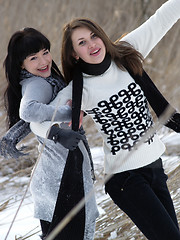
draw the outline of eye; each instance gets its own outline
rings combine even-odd
[[[38,57],[34,56],[30,58],[30,61],[36,60],[37,58]]]
[[[93,39],[99,37],[94,33],[92,33],[91,38]]]
[[[79,42],[80,47],[81,46],[84,46],[86,42],[83,40]]]
[[[44,51],[43,55],[45,55],[49,54],[49,50],[45,50],[47,51]]]

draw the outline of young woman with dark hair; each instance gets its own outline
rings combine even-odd
[[[22,97],[20,81],[22,80],[21,75],[23,62],[26,58],[26,57],[39,52],[40,50],[43,51],[43,55],[47,54],[50,50],[50,42],[45,36],[35,29],[31,28],[24,28],[24,29],[13,34],[9,42],[7,51],[8,53],[4,62],[5,72],[6,78],[8,82],[8,85],[4,95],[5,97],[5,104],[7,111],[8,124],[9,128],[15,124],[19,119],[20,121],[19,112],[20,102]],[[48,75],[52,70],[52,74],[58,76],[63,79],[62,75],[54,61],[52,59],[52,66],[49,70]],[[39,71],[39,75],[42,75],[42,71]]]
[[[178,223],[173,204],[169,191],[166,184],[167,177],[164,171],[161,156],[165,152],[165,147],[163,143],[155,132],[149,136],[139,145],[138,144],[147,131],[153,128],[153,120],[148,107],[148,101],[156,113],[158,117],[167,109],[168,103],[158,91],[142,68],[143,60],[175,23],[180,17],[180,0],[169,0],[158,9],[155,14],[139,27],[114,43],[108,37],[99,25],[89,19],[81,18],[73,20],[66,25],[63,30],[62,51],[62,63],[64,75],[66,80],[69,85],[58,95],[54,101],[50,103],[53,107],[58,100],[62,104],[72,97],[71,92],[73,82],[80,82],[83,78],[83,88],[81,109],[92,117],[104,141],[105,165],[105,175],[112,175],[111,179],[105,184],[106,191],[117,205],[129,216],[148,239],[153,240],[159,240],[180,239],[180,233]],[[180,114],[174,110],[173,115],[165,125],[180,133]],[[33,131],[42,135],[48,129],[46,122],[41,124],[31,124]]]
[[[37,136],[39,142],[40,152],[42,146],[45,146],[40,156],[39,161],[34,171],[31,183],[31,191],[34,203],[34,216],[40,220],[42,229],[42,239],[46,239],[45,238],[53,228],[54,214],[58,215],[59,213],[55,212],[56,205],[59,191],[68,153],[68,149],[73,151],[78,145],[84,158],[82,173],[83,171],[83,179],[85,195],[93,188],[91,155],[88,147],[87,140],[85,139],[83,130],[76,132],[69,128],[68,124],[71,120],[72,111],[69,105],[61,106],[57,110],[55,106],[48,105],[56,96],[66,85],[63,76],[52,58],[50,51],[50,42],[42,33],[32,28],[25,28],[22,30],[18,31],[13,34],[9,42],[6,58],[4,62],[5,71],[8,84],[5,94],[5,102],[7,111],[8,123],[10,129],[7,134],[1,141],[1,148],[8,144],[9,141],[13,141],[13,147],[30,132],[29,122],[36,122],[51,121],[51,120],[56,109],[55,121],[62,122],[61,128],[56,133],[56,144],[52,139],[50,133],[47,139]],[[98,215],[97,206],[93,195],[86,205],[85,223],[84,240],[93,239],[95,228],[95,220]],[[19,156],[17,149],[9,153],[1,149],[1,153]]]

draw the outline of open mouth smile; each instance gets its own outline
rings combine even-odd
[[[98,55],[101,49],[98,49],[90,53],[90,55],[94,55],[94,56]]]
[[[38,71],[44,72],[48,71],[49,67],[48,69],[48,66],[46,66],[37,70],[40,70]]]

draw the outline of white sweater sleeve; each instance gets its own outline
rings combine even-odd
[[[144,23],[139,27],[133,31],[128,34],[123,38],[121,40],[129,42],[132,46],[142,54],[144,58],[150,53],[150,52],[158,43],[163,37],[177,21],[180,17],[180,0],[170,0],[165,3]]]
[[[69,85],[59,92],[55,99],[51,102],[48,104],[54,107],[56,109],[58,109],[60,105],[64,105],[68,102],[67,101],[72,99],[72,84],[70,83]],[[57,121],[53,122],[49,121],[45,121],[40,123],[36,122],[31,122],[30,125],[31,131],[36,135],[45,138],[47,137],[47,134],[50,128],[53,124],[58,124],[62,123]]]

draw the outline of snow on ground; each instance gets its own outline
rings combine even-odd
[[[25,198],[19,211],[17,212],[18,209],[22,200],[23,193],[26,191],[29,180],[29,178],[20,178],[15,177],[12,179],[8,179],[7,177],[3,177],[0,179],[0,183],[5,182],[3,189],[0,189],[0,240],[22,240],[26,239],[33,240],[38,240],[41,233],[40,230],[39,221],[33,217],[33,205],[31,196],[28,189],[28,191]],[[95,172],[102,175],[103,171],[103,151],[101,147],[96,147],[91,149],[93,157],[95,168]],[[179,156],[171,156],[171,157],[164,155],[163,160],[166,172],[170,172],[178,166],[179,162]],[[97,190],[103,187],[99,185],[96,191],[97,204],[99,209],[100,217],[105,215],[105,212],[101,206],[101,203],[109,197],[101,190],[99,191]],[[171,145],[175,145],[179,144],[180,140],[180,134],[172,133],[167,135],[162,139],[166,144]],[[112,231],[108,239],[116,239],[116,231]],[[16,213],[17,215],[11,229],[11,224],[14,218]],[[128,238],[132,240],[134,238]],[[27,236],[31,236],[27,238]]]
[[[21,240],[26,239],[26,236],[33,235],[27,239],[31,240],[40,240],[39,236],[41,233],[38,219],[33,218],[33,205],[31,196],[29,190],[28,191],[24,200],[16,217],[12,227],[9,231],[12,222],[22,200],[23,194],[26,190],[29,182],[29,178],[19,178],[17,179],[13,179],[7,183],[5,189],[0,190],[0,240],[12,240],[16,239]],[[93,148],[92,153],[95,163],[95,167],[100,167],[103,171],[103,152],[102,148]],[[8,182],[8,178],[0,178],[0,182]],[[14,182],[18,182],[19,189],[14,188]],[[105,212],[99,206],[99,208],[100,214]],[[99,203],[104,198],[100,195]],[[7,203],[7,207],[1,211],[1,210]],[[13,186],[11,185],[13,180]]]
[[[1,211],[0,218],[0,239],[3,240],[7,239],[8,240],[12,240],[17,239],[22,236],[25,237],[27,233],[29,236],[32,232],[30,233],[31,230],[34,229],[33,232],[36,232],[41,229],[39,227],[39,222],[37,219],[33,218],[33,207],[32,200],[31,196],[29,192],[27,193],[24,201],[23,201],[14,223],[9,233],[8,232],[12,222],[19,207],[22,200],[23,194],[26,191],[29,178],[19,178],[18,180],[17,178],[19,189],[15,187],[10,183],[6,184],[6,188],[2,191],[1,189],[0,199],[0,213]],[[37,240],[38,238],[36,233],[36,236],[34,236],[28,239],[34,240]],[[14,182],[17,179],[13,179]],[[6,179],[2,179],[0,180],[4,180]],[[2,208],[3,210],[2,212],[1,210]]]

